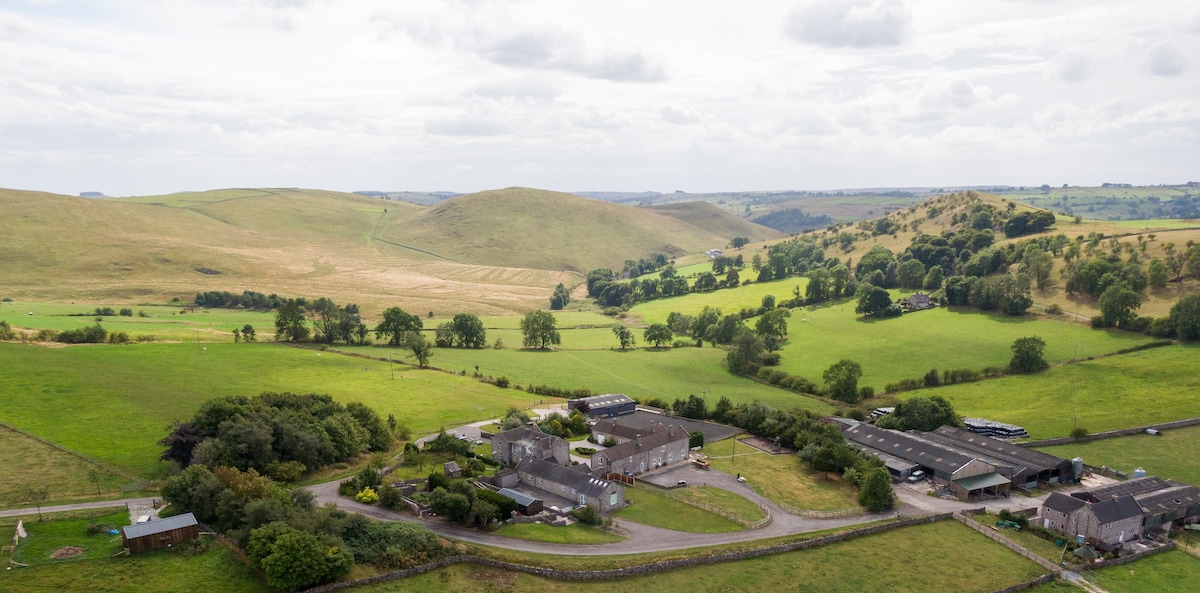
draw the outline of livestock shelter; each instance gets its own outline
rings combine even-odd
[[[572,410],[578,410],[593,419],[598,418],[612,417],[635,412],[637,407],[637,402],[624,394],[606,394],[597,396],[576,399],[568,401],[568,408]]]
[[[124,527],[122,531],[123,546],[130,554],[163,548],[193,540],[199,537],[199,529],[197,521],[192,512],[159,520],[154,520]]]
[[[516,502],[518,506],[518,511],[523,515],[530,516],[540,514],[543,510],[543,501],[518,491],[507,488],[501,488],[498,493]]]
[[[844,430],[843,434],[848,442],[870,453],[881,452],[908,463],[918,465],[937,482],[944,485],[957,497],[962,500],[983,499],[1007,495],[1012,481],[998,473],[996,466],[961,448],[952,448],[925,438],[915,431],[907,433],[879,428],[863,422]]]

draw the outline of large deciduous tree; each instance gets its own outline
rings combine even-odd
[[[384,311],[382,320],[375,328],[376,337],[380,339],[386,336],[388,340],[388,344],[392,346],[400,346],[411,332],[419,332],[423,325],[422,320],[417,316],[409,313],[398,307],[392,307]]]
[[[673,338],[673,333],[669,327],[665,324],[659,323],[650,325],[644,332],[643,337],[644,341],[648,343],[652,343],[656,348],[661,346],[664,343],[669,343]]]
[[[455,315],[451,322],[451,328],[453,339],[458,346],[469,348],[481,348],[486,345],[486,330],[480,318],[473,314],[461,313]]]
[[[1116,327],[1125,328],[1137,315],[1136,310],[1141,306],[1141,300],[1137,293],[1122,282],[1117,282],[1106,289],[1099,298],[1099,304],[1101,312],[1101,322],[1108,327]]]
[[[618,326],[613,328],[613,333],[618,339],[621,350],[625,350],[636,342],[633,332],[628,327],[623,325]]]
[[[275,335],[277,340],[281,339],[292,342],[304,341],[308,339],[309,331],[306,325],[305,309],[298,300],[290,299],[280,304],[276,311],[275,322],[276,331]]]
[[[1191,295],[1181,299],[1171,308],[1168,319],[1173,326],[1177,337],[1184,341],[1200,341],[1200,295]]]
[[[891,479],[887,470],[881,467],[877,467],[868,471],[862,482],[858,497],[859,504],[871,512],[881,512],[891,509],[895,504],[896,498],[891,487]]]
[[[561,341],[560,333],[555,329],[556,321],[554,315],[546,311],[533,311],[525,315],[520,323],[520,328],[523,334],[523,345],[527,348],[545,349],[552,345],[559,345]]]
[[[1009,365],[1009,371],[1016,373],[1027,373],[1039,371],[1049,367],[1043,357],[1045,342],[1038,336],[1017,338],[1012,345],[1013,356]]]
[[[934,395],[929,397],[916,396],[903,400],[897,404],[893,413],[884,416],[877,421],[877,426],[903,431],[911,430],[932,431],[944,425],[955,426],[962,426],[961,420],[950,403],[944,397]]]
[[[857,381],[862,375],[862,369],[860,364],[852,360],[844,359],[829,367],[823,374],[826,394],[831,398],[850,403],[857,402],[859,395]]]

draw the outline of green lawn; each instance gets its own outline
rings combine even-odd
[[[685,348],[661,350],[635,349],[623,352],[614,350],[576,351],[570,350],[544,351],[436,348],[429,364],[448,370],[474,372],[477,364],[482,375],[496,376],[507,375],[515,383],[523,386],[543,384],[561,388],[589,388],[595,393],[624,393],[636,398],[657,397],[670,401],[693,394],[700,395],[705,389],[711,406],[724,395],[736,403],[758,400],[778,409],[806,408],[826,415],[834,409],[823,402],[788,391],[764,385],[731,374],[723,366],[726,351],[706,346],[702,348]],[[387,356],[385,349],[373,348],[369,351],[375,356]],[[402,351],[395,350],[397,358]]]
[[[593,527],[577,523],[563,527],[557,527],[538,523],[505,525],[500,529],[495,534],[516,539],[565,544],[599,544],[612,543],[624,540],[622,536]]]
[[[998,533],[1042,557],[1056,563],[1060,561],[1063,550],[1062,546],[1056,546],[1053,541],[1046,540],[1034,534],[1028,530],[1015,531],[1008,528],[998,528]],[[996,512],[979,515],[972,515],[973,519],[987,526],[995,526],[999,520],[999,516]],[[1031,518],[1031,523],[1036,522]]]
[[[790,320],[788,342],[782,350],[779,368],[821,384],[824,371],[839,360],[850,359],[860,363],[864,372],[859,385],[870,385],[880,392],[888,382],[909,378],[920,378],[932,368],[941,370],[967,368],[977,370],[990,366],[1005,367],[1012,357],[1011,345],[1018,337],[1039,336],[1046,342],[1045,359],[1053,364],[1108,353],[1151,341],[1146,336],[1124,332],[1094,330],[1082,325],[1049,320],[1032,316],[1008,317],[964,309],[934,309],[883,320],[867,319],[854,314],[854,301],[840,301],[831,305],[793,310]],[[903,293],[892,290],[894,299]]]
[[[1045,452],[1069,459],[1078,456],[1092,466],[1107,466],[1131,474],[1135,468],[1142,467],[1151,475],[1192,484],[1200,484],[1200,464],[1196,464],[1200,456],[1200,425],[1164,432],[1159,436],[1139,435],[1101,440],[1083,443],[1041,448]]]
[[[717,533],[743,530],[742,526],[721,516],[667,497],[660,493],[654,486],[644,485],[626,489],[626,497],[632,504],[614,514],[615,518],[673,530],[697,533]]]
[[[808,281],[804,278],[787,278],[763,283],[755,282],[732,289],[722,289],[706,293],[694,293],[683,296],[654,300],[636,304],[629,311],[630,315],[640,316],[646,324],[664,322],[672,311],[695,315],[706,306],[720,308],[723,314],[736,314],[742,309],[760,308],[763,297],[769,294],[775,296],[777,302],[793,298],[793,290],[798,286],[802,296]],[[753,277],[753,271],[748,268],[744,273],[744,277]]]
[[[1189,593],[1197,590],[1197,583],[1200,583],[1200,560],[1179,550],[1160,554],[1125,565],[1110,567],[1084,574],[1085,578],[1112,593]]]
[[[122,539],[120,535],[109,535],[108,529],[119,529],[131,523],[128,510],[122,508],[118,510],[108,509],[91,513],[78,518],[57,519],[38,521],[36,517],[26,517],[24,523],[28,536],[22,539],[12,559],[27,565],[75,562],[91,559],[108,558],[122,549]],[[60,549],[69,546],[81,547],[85,553],[67,559],[52,559],[51,554]],[[105,529],[92,535],[86,532],[91,524],[103,524]]]
[[[1200,355],[1200,346],[1175,345],[1052,368],[1037,374],[1016,376],[903,393],[901,397],[937,395],[947,398],[960,415],[985,418],[1022,425],[1036,439],[1068,435],[1077,416],[1077,425],[1094,432],[1144,425],[1198,416],[1194,395],[1200,387],[1200,373],[1195,372]]]
[[[0,426],[0,468],[5,468],[0,474],[0,506],[29,506],[24,491],[29,486],[37,487],[43,485],[48,487],[50,504],[73,500],[94,498],[100,496],[119,494],[121,485],[126,484],[128,480],[62,451]]]
[[[103,593],[189,593],[200,590],[228,593],[270,593],[269,589],[258,581],[250,570],[239,562],[231,552],[212,542],[207,542],[202,552],[179,549],[169,551],[163,550],[138,554],[133,556],[66,562],[10,570],[0,573],[0,590],[13,593],[61,591],[91,591]]]
[[[796,455],[771,455],[732,439],[706,445],[704,450],[713,469],[745,477],[749,486],[773,501],[799,509],[814,510],[835,510],[858,506],[856,490],[832,473],[827,480],[824,473],[810,471]]]
[[[987,593],[1041,575],[1041,568],[952,520],[932,524],[910,527],[808,550],[769,556],[741,562],[708,565],[616,581],[582,582],[557,581],[468,565],[458,565],[413,578],[362,588],[363,593],[408,593],[458,591],[469,593],[500,590],[541,593],[607,591],[618,589],[654,591],[686,591],[693,593],[740,591],[819,591],[823,593],[853,593],[885,591],[890,593],[955,591],[965,593]]]
[[[328,393],[341,402],[362,401],[386,418],[390,413],[419,435],[502,414],[510,406],[527,407],[535,398],[517,390],[501,389],[466,377],[396,365],[394,377],[388,363],[269,344],[209,344],[202,355],[190,344],[99,345],[53,348],[1,343],[0,352],[0,420],[82,454],[141,475],[157,475],[161,470],[157,441],[165,436],[168,425],[176,419],[188,419],[206,400],[223,395],[254,395],[264,391],[279,391]]]
[[[720,509],[731,514],[743,521],[750,523],[763,519],[766,515],[760,507],[744,497],[724,489],[714,487],[693,485],[685,488],[678,488],[671,491],[672,496],[703,506]]]

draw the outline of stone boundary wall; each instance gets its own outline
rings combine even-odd
[[[1147,429],[1165,430],[1200,425],[1200,417],[1132,428],[1109,431],[1091,434],[1081,438],[1062,437],[1025,442],[1019,445],[1029,448],[1088,442],[1123,436],[1130,436],[1138,434],[1144,434]]]
[[[952,517],[958,521],[1013,551],[1047,569],[1054,573],[1061,572],[1063,568],[1038,555],[978,522],[962,514],[956,513]]]
[[[354,587],[393,581],[418,575],[454,564],[469,563],[496,569],[523,573],[546,578],[569,581],[594,581],[627,578],[689,567],[745,560],[782,553],[814,548],[915,525],[929,524],[952,518],[950,513],[911,518],[765,548],[719,553],[699,557],[670,560],[616,569],[589,571],[572,571],[510,563],[472,555],[460,555],[448,557],[412,568],[353,581],[331,583],[306,590],[304,593],[324,593]]]
[[[1048,573],[1027,581],[998,590],[992,593],[1015,593],[1026,590],[1048,583],[1056,578],[1055,573]]]
[[[1170,541],[1165,544],[1145,551],[1140,553],[1107,560],[1100,562],[1073,565],[1072,569],[1077,571],[1084,570],[1094,570],[1107,567],[1123,565],[1144,558],[1176,549],[1177,545],[1174,541]]]

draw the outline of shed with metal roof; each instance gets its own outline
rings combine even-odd
[[[122,531],[123,546],[130,554],[156,549],[166,548],[178,544],[193,540],[199,537],[199,529],[197,520],[191,512],[180,515],[158,520],[153,520],[124,527]]]

